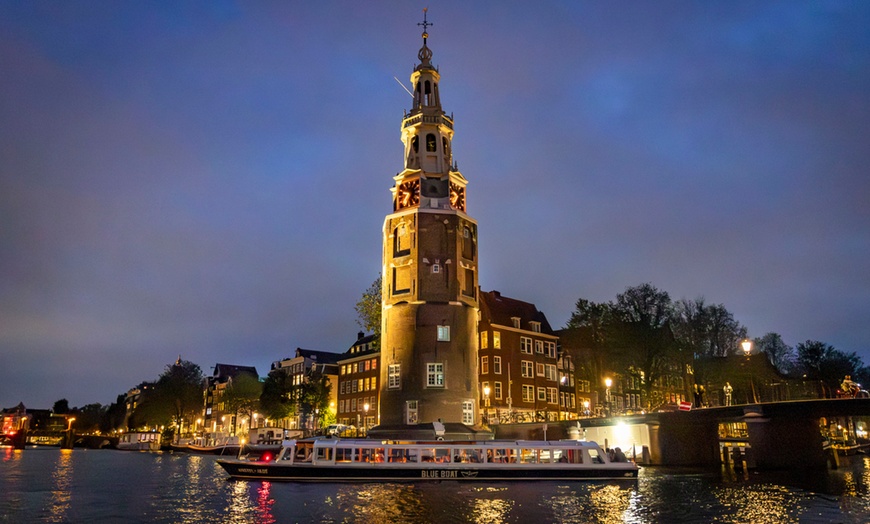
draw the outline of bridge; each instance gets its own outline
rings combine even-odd
[[[677,466],[717,466],[724,463],[744,463],[750,468],[781,469],[826,467],[835,458],[827,444],[834,443],[836,448],[845,444],[870,444],[867,433],[870,423],[870,398],[855,399],[828,399],[787,401],[706,408],[620,417],[582,419],[548,424],[494,425],[496,438],[576,438],[574,432],[580,429],[589,440],[596,440],[603,445],[620,445],[619,433],[630,434],[631,446],[643,447],[643,452],[638,451],[638,461],[652,465]]]

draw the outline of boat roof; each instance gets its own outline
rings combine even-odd
[[[445,441],[441,440],[425,441],[399,441],[363,439],[317,438],[318,439],[290,440],[284,442],[284,446],[292,446],[299,442],[308,442],[320,447],[354,446],[363,447],[390,446],[402,446],[415,445],[431,447],[463,446],[486,447],[490,448],[509,447],[540,448],[561,447],[599,447],[597,443],[589,441],[565,440],[550,441],[546,440],[496,440],[474,441]]]

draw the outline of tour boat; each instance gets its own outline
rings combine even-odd
[[[116,449],[122,450],[145,451],[160,451],[161,447],[161,437],[160,433],[152,432],[129,432],[121,435]]]
[[[320,438],[284,441],[281,449],[273,460],[220,459],[216,461],[234,478],[279,481],[405,481],[458,480],[462,481],[622,479],[637,477],[638,467],[634,462],[612,462],[596,443],[584,441],[512,441],[498,440],[474,442],[435,441],[427,442],[399,442],[368,439],[341,439]]]

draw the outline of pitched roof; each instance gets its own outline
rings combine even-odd
[[[217,363],[214,368],[213,377],[216,378],[225,378],[234,377],[240,374],[250,374],[259,379],[259,376],[255,367],[249,366],[241,366]]]
[[[513,326],[512,317],[519,317],[521,329],[532,331],[530,322],[539,322],[541,326],[541,333],[554,334],[545,315],[537,309],[534,304],[503,296],[496,290],[488,292],[480,291],[481,318],[486,322],[507,326]]]
[[[303,357],[315,361],[320,364],[337,364],[342,355],[337,353],[299,348],[297,347],[295,357]]]

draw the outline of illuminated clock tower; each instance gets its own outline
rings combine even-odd
[[[455,121],[442,110],[439,90],[440,74],[431,63],[432,53],[427,44],[429,22],[423,17],[423,45],[418,54],[419,61],[410,78],[413,89],[412,109],[402,118],[401,139],[404,145],[404,169],[394,177],[393,212],[385,218],[383,233],[383,305],[381,351],[380,425],[415,424],[439,421],[472,424],[479,419],[475,411],[479,394],[477,369],[478,275],[477,223],[466,213],[466,180],[451,159]]]

